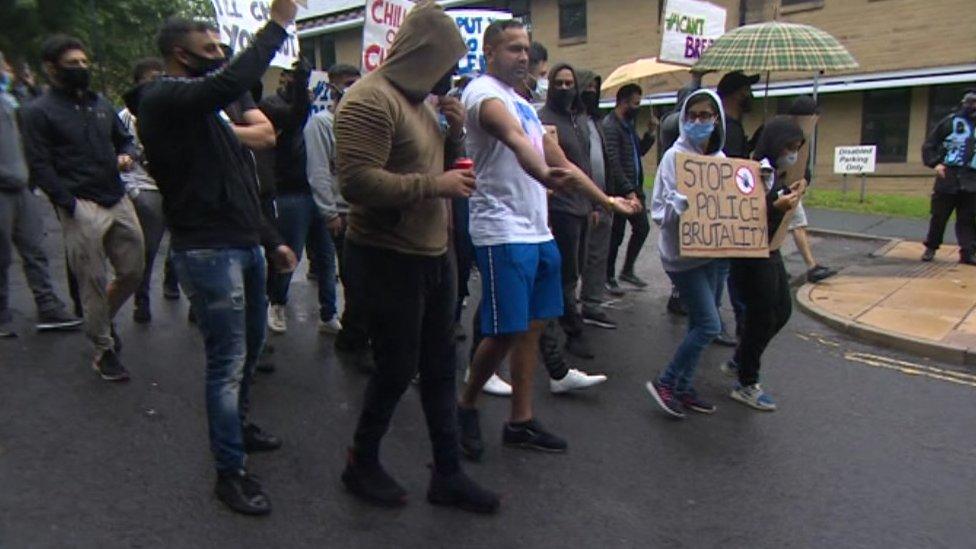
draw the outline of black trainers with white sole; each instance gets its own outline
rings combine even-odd
[[[130,379],[128,372],[119,360],[117,354],[111,349],[103,352],[101,356],[93,365],[93,367],[103,380],[115,382],[124,382]]]
[[[62,308],[41,312],[36,325],[37,331],[70,330],[77,329],[83,323],[82,319],[72,315]]]
[[[559,453],[566,452],[568,445],[565,440],[549,432],[537,421],[533,419],[519,424],[505,423],[503,430],[503,444],[512,447],[537,450],[546,452]]]
[[[617,324],[611,318],[601,311],[589,309],[584,309],[582,313],[582,320],[584,324],[599,327],[605,329],[617,329]]]

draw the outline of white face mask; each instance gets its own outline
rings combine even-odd
[[[792,166],[797,163],[799,153],[798,151],[794,151],[783,155],[779,158],[778,167],[783,168]]]
[[[536,91],[538,95],[544,98],[546,97],[549,89],[549,83],[548,79],[543,77],[537,80]]]

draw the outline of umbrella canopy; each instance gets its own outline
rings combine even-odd
[[[811,26],[773,21],[739,27],[721,36],[703,54],[693,68],[696,72],[741,70],[748,72],[773,71],[832,71],[852,69],[859,67],[857,62],[846,49],[830,34]]]
[[[672,64],[658,61],[656,57],[643,58],[633,62],[620,66],[612,72],[602,84],[604,90],[651,77],[690,70],[685,66]]]

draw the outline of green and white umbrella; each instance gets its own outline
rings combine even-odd
[[[845,70],[857,68],[858,64],[844,46],[828,33],[814,27],[806,25],[773,21],[739,27],[730,31],[719,38],[703,53],[692,69],[699,72],[740,70],[746,72],[797,71],[812,72]]]

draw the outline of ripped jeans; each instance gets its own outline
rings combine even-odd
[[[183,291],[190,301],[204,340],[206,356],[206,403],[211,448],[218,472],[229,472],[243,469],[245,457],[242,431],[249,405],[249,392],[255,364],[264,344],[267,318],[266,277],[267,266],[262,248],[255,246],[251,248],[194,249],[173,251],[172,258]]]

